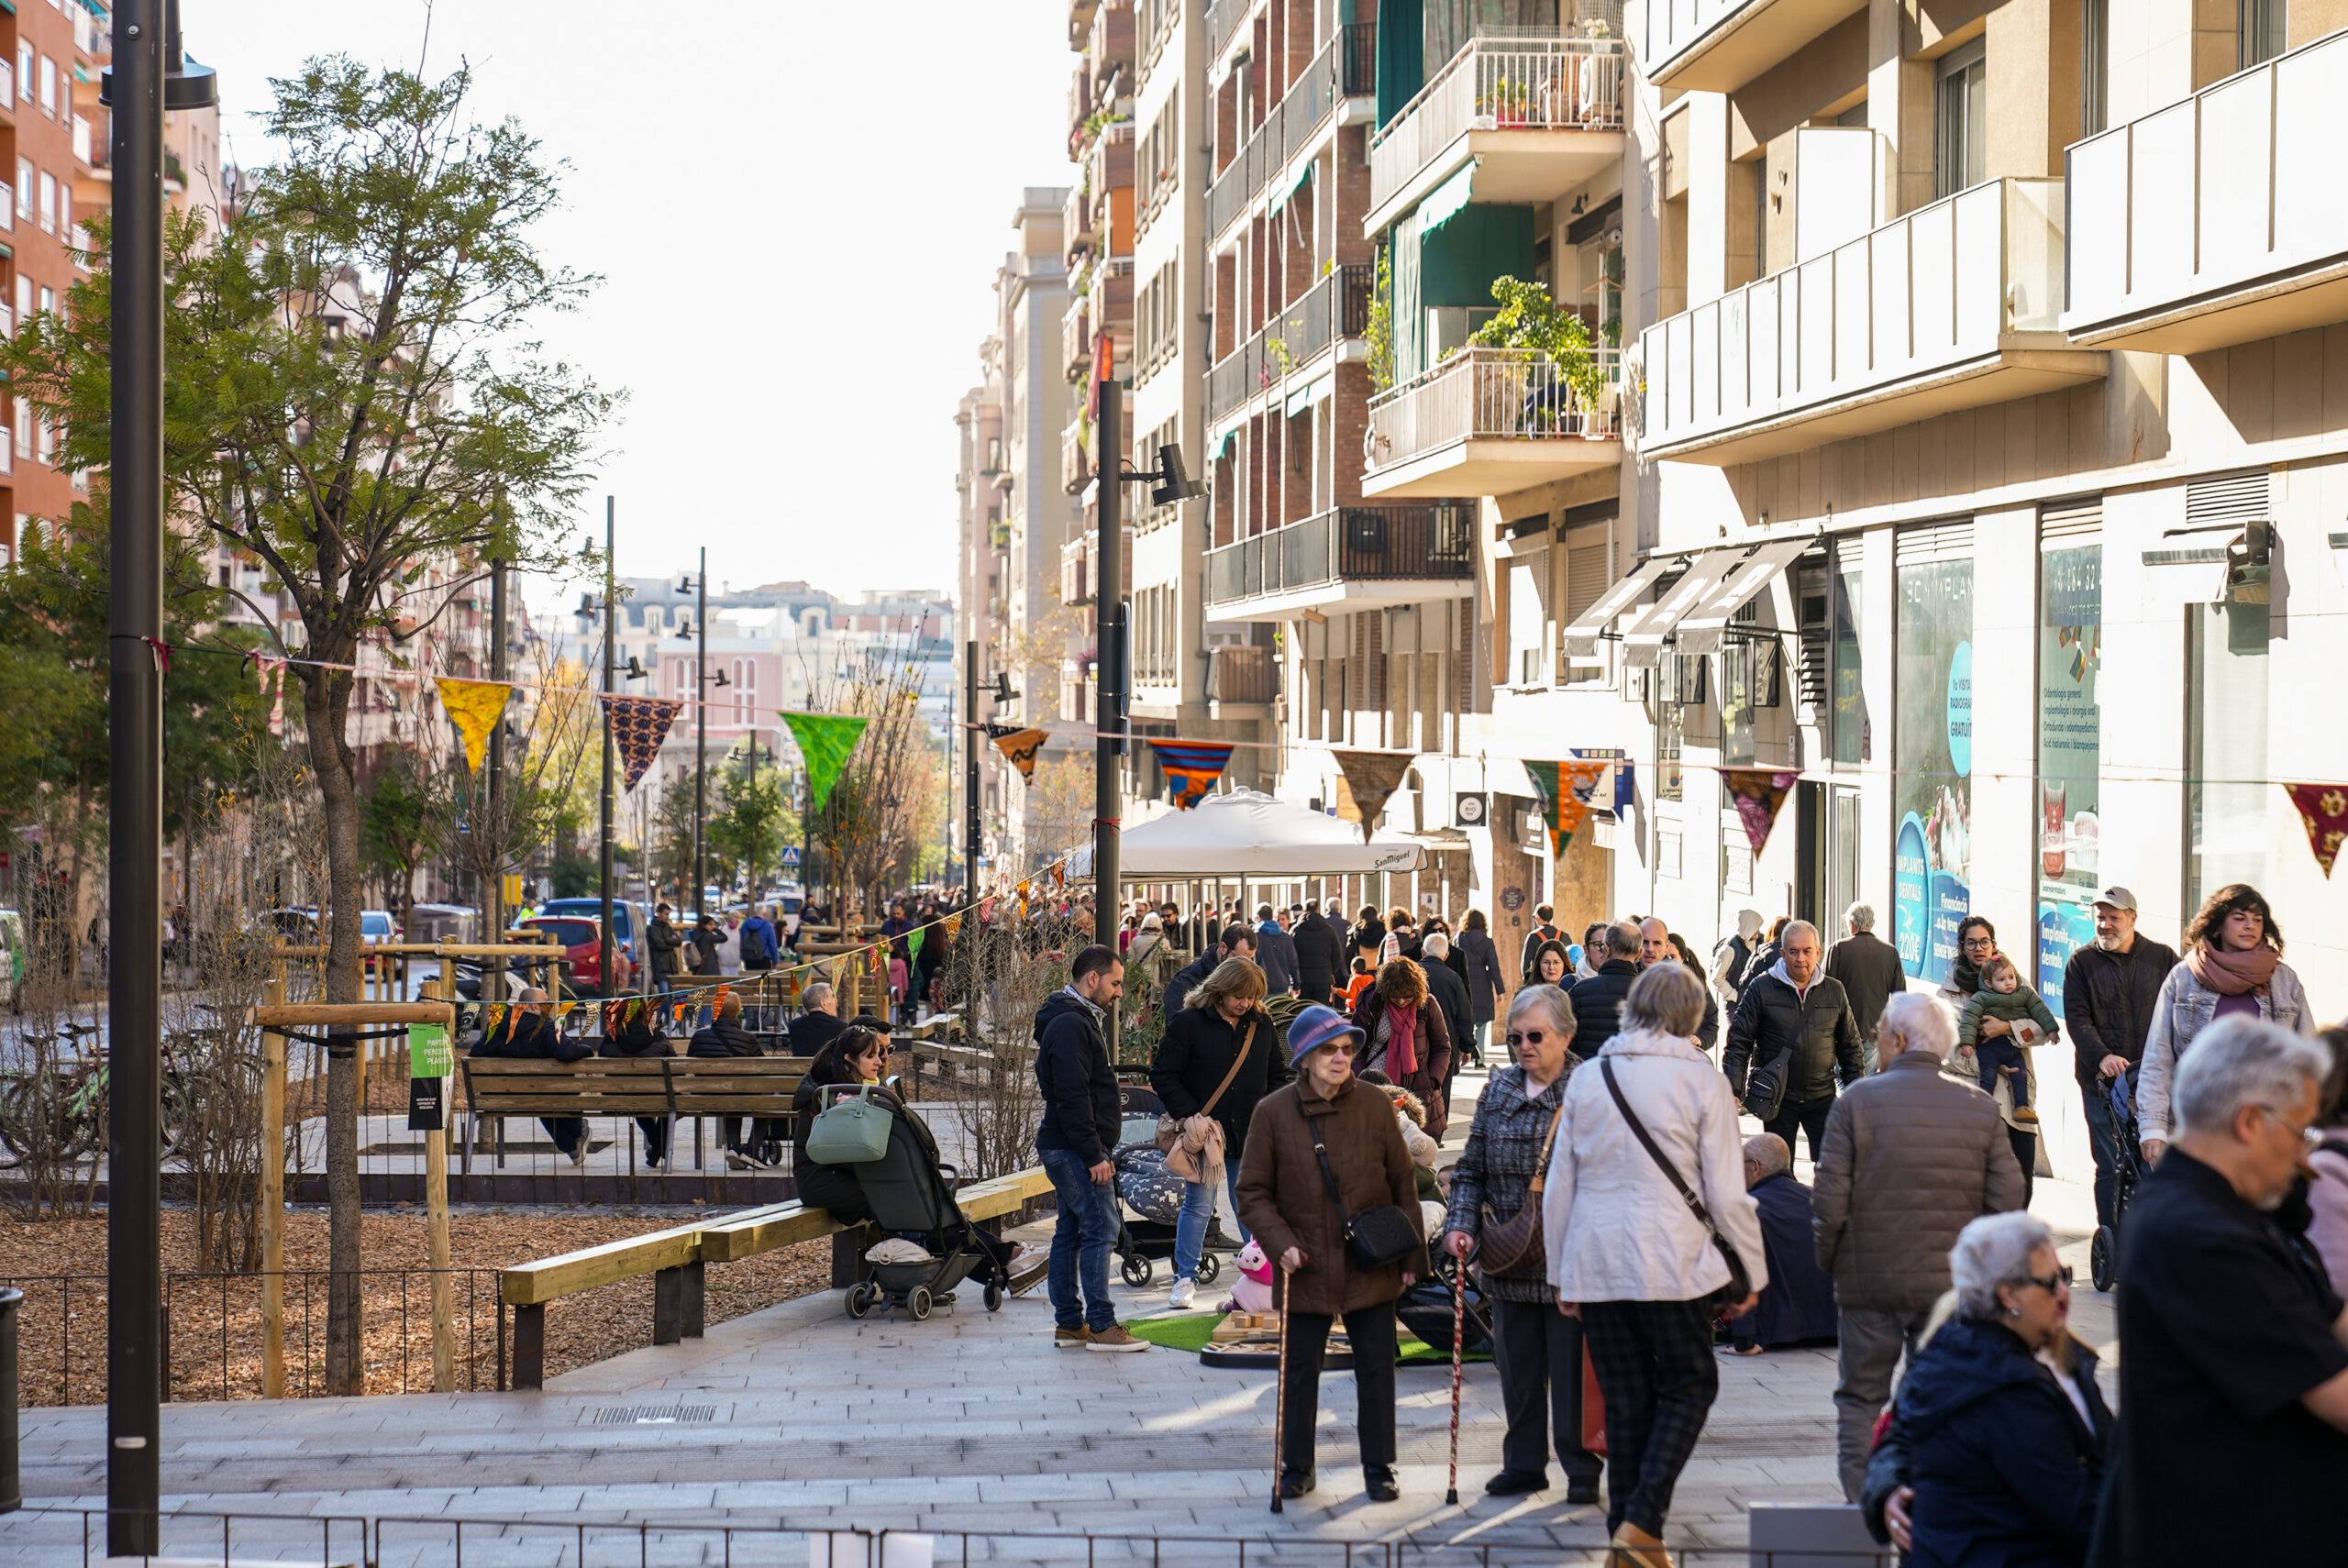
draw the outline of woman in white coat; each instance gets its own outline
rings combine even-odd
[[[1669,1562],[1660,1540],[1676,1483],[1697,1442],[1719,1386],[1711,1328],[1716,1315],[1749,1312],[1767,1281],[1757,1209],[1745,1191],[1736,1107],[1724,1077],[1695,1043],[1704,1005],[1704,979],[1687,966],[1665,963],[1642,973],[1622,1004],[1620,1031],[1568,1081],[1544,1196],[1547,1267],[1562,1311],[1579,1316],[1604,1398],[1608,1451],[1608,1521],[1619,1563],[1662,1568]],[[1733,1248],[1744,1271],[1745,1289],[1725,1295],[1733,1277],[1721,1246]],[[1699,1198],[1706,1217],[1699,1218],[1678,1184]],[[1634,1129],[1633,1117],[1655,1145],[1652,1154]]]

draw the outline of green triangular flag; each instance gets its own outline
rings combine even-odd
[[[911,957],[917,959],[924,946],[928,929],[926,925],[916,928],[908,934],[908,950]]]
[[[869,717],[787,712],[779,715],[790,728],[807,768],[811,810],[820,812],[869,721]]]

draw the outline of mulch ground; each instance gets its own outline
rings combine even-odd
[[[28,1407],[96,1403],[105,1398],[105,1220],[0,1221],[0,1281],[26,1291],[18,1320],[20,1398]],[[498,1383],[500,1329],[495,1268],[644,1233],[680,1222],[673,1210],[603,1210],[587,1214],[478,1209],[451,1214],[451,1254],[456,1275],[452,1314],[458,1388],[491,1389]],[[171,1397],[175,1399],[253,1398],[260,1396],[261,1281],[196,1273],[193,1225],[185,1212],[164,1214],[162,1251],[169,1310]],[[362,1340],[367,1393],[428,1392],[432,1376],[431,1288],[426,1268],[427,1242],[422,1211],[393,1209],[362,1216],[362,1258],[365,1275]],[[650,1343],[653,1282],[646,1278],[621,1282],[554,1303],[547,1313],[547,1372],[551,1375]],[[285,1360],[289,1395],[323,1394],[327,1275],[327,1216],[318,1209],[290,1210],[286,1231]],[[720,1322],[828,1286],[830,1242],[818,1240],[708,1271],[706,1320]]]

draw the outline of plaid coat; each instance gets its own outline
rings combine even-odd
[[[1538,1174],[1541,1146],[1560,1103],[1566,1079],[1578,1059],[1568,1055],[1566,1071],[1536,1099],[1526,1099],[1523,1068],[1512,1066],[1493,1070],[1479,1100],[1465,1149],[1452,1169],[1445,1229],[1476,1234],[1487,1208],[1496,1219],[1512,1215],[1528,1200],[1531,1180]],[[1535,1304],[1555,1301],[1555,1290],[1542,1278],[1508,1279],[1487,1275],[1481,1279],[1484,1290],[1495,1298]]]

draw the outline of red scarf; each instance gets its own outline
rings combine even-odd
[[[1420,1065],[1417,1045],[1418,1009],[1402,1007],[1389,1001],[1384,1014],[1389,1025],[1389,1039],[1386,1061],[1389,1076],[1399,1085],[1417,1072]]]

